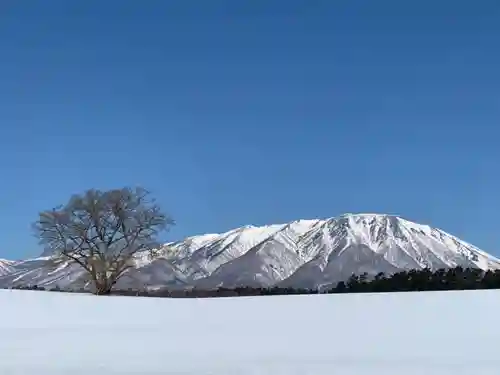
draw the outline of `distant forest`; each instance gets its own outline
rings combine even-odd
[[[396,292],[438,291],[455,290],[500,289],[500,270],[492,271],[485,271],[475,268],[467,268],[458,267],[449,269],[441,269],[433,271],[427,269],[404,271],[389,275],[382,273],[370,278],[367,274],[351,276],[346,282],[339,282],[335,287],[328,289],[304,289],[273,287],[267,288],[238,287],[234,288],[221,288],[209,290],[203,290],[195,288],[184,290],[171,290],[167,289],[151,290],[139,290],[135,289],[121,290],[113,290],[112,295],[158,297],[189,298],[227,297],[250,296],[281,295],[318,294],[363,293]],[[11,287],[11,289],[57,291],[86,293],[86,290],[63,290],[59,288],[44,288],[36,285]]]

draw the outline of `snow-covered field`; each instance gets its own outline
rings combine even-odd
[[[238,374],[391,375],[451,374],[484,375],[500,373],[499,339],[500,291],[487,291],[358,295],[285,296],[215,299],[168,299],[111,297],[41,292],[0,290],[0,374],[26,375],[171,374]]]

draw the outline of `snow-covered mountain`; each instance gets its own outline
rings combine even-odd
[[[10,273],[14,270],[13,266],[16,262],[3,259],[0,259],[0,276],[5,275]]]
[[[375,214],[347,214],[339,217],[322,220],[301,220],[283,224],[258,227],[247,226],[219,234],[211,234],[189,237],[182,241],[165,244],[158,259],[152,260],[145,254],[139,254],[136,261],[136,268],[120,281],[119,287],[195,287],[206,288],[244,286],[269,286],[276,285],[312,288],[334,284],[355,274],[366,272],[372,275],[382,272],[391,273],[400,270],[429,268],[434,269],[460,266],[485,269],[500,269],[500,260],[441,230],[414,223],[396,216]],[[77,266],[63,262],[55,263],[48,256],[19,262],[8,262],[7,272],[0,271],[0,287],[22,284],[36,284],[42,286],[81,286],[86,283],[85,276]]]

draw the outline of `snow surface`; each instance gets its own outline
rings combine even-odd
[[[182,241],[166,244],[162,249],[160,258],[153,260],[146,254],[139,254],[136,260],[136,268],[131,270],[126,278],[120,280],[118,287],[123,288],[167,287],[172,288],[196,287],[205,288],[245,286],[266,287],[275,285],[308,288],[328,287],[348,278],[353,274],[367,273],[373,275],[381,272],[390,273],[402,270],[429,268],[434,269],[460,266],[480,268],[484,270],[500,268],[500,260],[461,240],[441,230],[412,222],[396,216],[375,214],[347,214],[339,217],[322,220],[300,220],[289,223],[258,227],[247,226],[219,234],[210,234],[190,237]],[[6,287],[27,284],[49,287],[82,287],[86,281],[80,269],[66,263],[52,264],[47,256],[10,264],[3,271],[0,264],[0,286]]]
[[[0,302],[2,309],[0,324],[0,374],[16,375],[184,374],[253,375],[333,375],[422,375],[498,374],[500,366],[498,351],[500,291],[437,292],[415,293],[289,296],[205,299],[165,299],[130,297],[98,297],[87,295],[26,291],[0,290]]]

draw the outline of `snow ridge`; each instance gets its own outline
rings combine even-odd
[[[163,246],[160,257],[152,261],[144,254],[138,254],[135,267],[119,283],[118,287],[164,287],[177,288],[194,287],[207,288],[245,286],[271,286],[275,285],[311,288],[332,285],[355,274],[366,272],[372,276],[380,272],[391,273],[402,270],[430,268],[434,269],[460,266],[484,269],[500,269],[500,260],[444,231],[412,222],[397,216],[377,214],[347,214],[323,220],[300,220],[289,223],[264,226],[247,226],[219,234],[211,234],[189,237],[182,241],[168,243]],[[50,257],[42,257],[18,262],[0,261],[0,286],[35,284],[42,286],[81,287],[87,283],[83,273],[76,267],[65,262],[56,264],[50,261]]]

